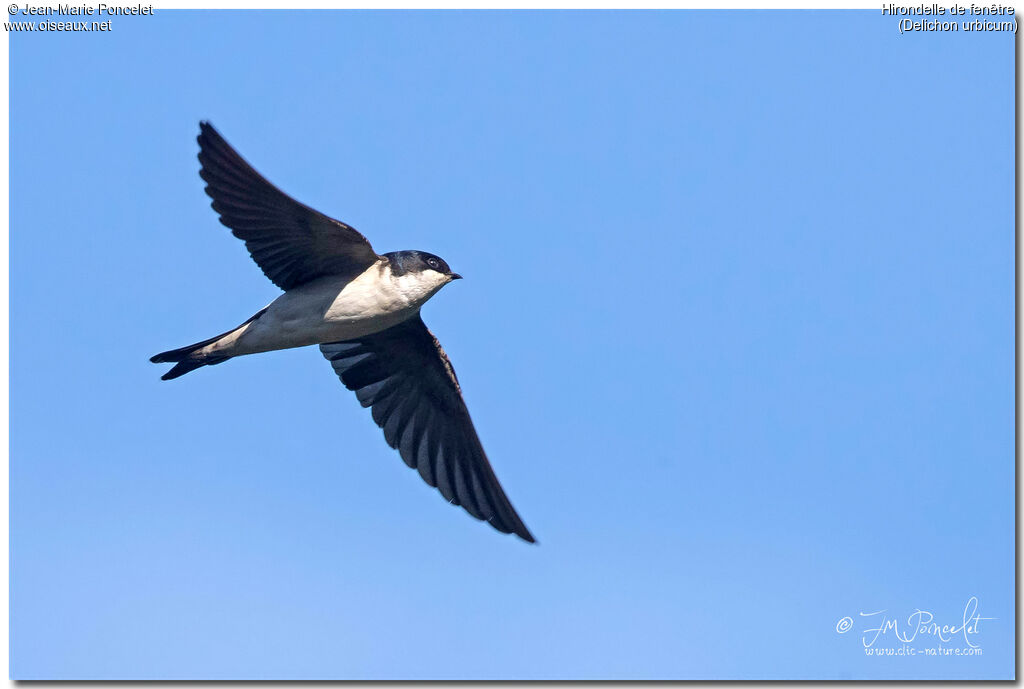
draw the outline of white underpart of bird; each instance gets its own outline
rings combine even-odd
[[[259,318],[242,325],[200,350],[204,356],[226,355],[231,357],[357,338],[390,328],[414,315],[423,304],[455,278],[434,270],[395,276],[392,267],[384,261],[379,261],[354,279],[327,277],[318,279],[287,291],[268,306]]]

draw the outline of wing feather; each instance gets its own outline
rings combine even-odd
[[[448,501],[461,506],[475,518],[488,521],[496,530],[515,534],[532,543],[534,539],[512,506],[496,478],[474,428],[453,368],[444,351],[417,314],[397,326],[360,339],[320,345],[322,351],[346,387],[355,392],[361,404],[370,407],[373,419],[382,429],[389,445],[397,449],[407,465],[416,469],[427,484],[436,487]]]
[[[200,177],[207,183],[205,190],[212,200],[211,206],[220,215],[220,222],[232,230],[233,234],[244,241],[251,256],[267,277],[284,290],[327,275],[358,275],[379,259],[369,242],[355,229],[296,201],[266,180],[239,155],[208,122],[200,122],[199,146]]]

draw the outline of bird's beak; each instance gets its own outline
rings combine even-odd
[[[456,273],[450,273],[449,275],[451,280],[454,280],[463,279],[461,275]]]

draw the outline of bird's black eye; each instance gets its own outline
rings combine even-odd
[[[439,270],[439,261],[435,258],[430,258],[426,260],[429,267],[435,270]]]

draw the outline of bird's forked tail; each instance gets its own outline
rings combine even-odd
[[[219,364],[233,357],[227,355],[202,353],[204,348],[231,334],[262,316],[267,310],[264,308],[240,326],[227,332],[194,344],[160,353],[150,358],[152,363],[172,363],[176,364],[168,372],[161,376],[161,380],[172,380],[203,366]]]
[[[154,363],[176,363],[170,370],[161,376],[161,380],[169,380],[174,379],[203,366],[221,363],[232,357],[224,356],[210,356],[202,354],[200,350],[223,336],[219,336],[215,338],[177,349],[166,351],[151,357],[150,361]]]

